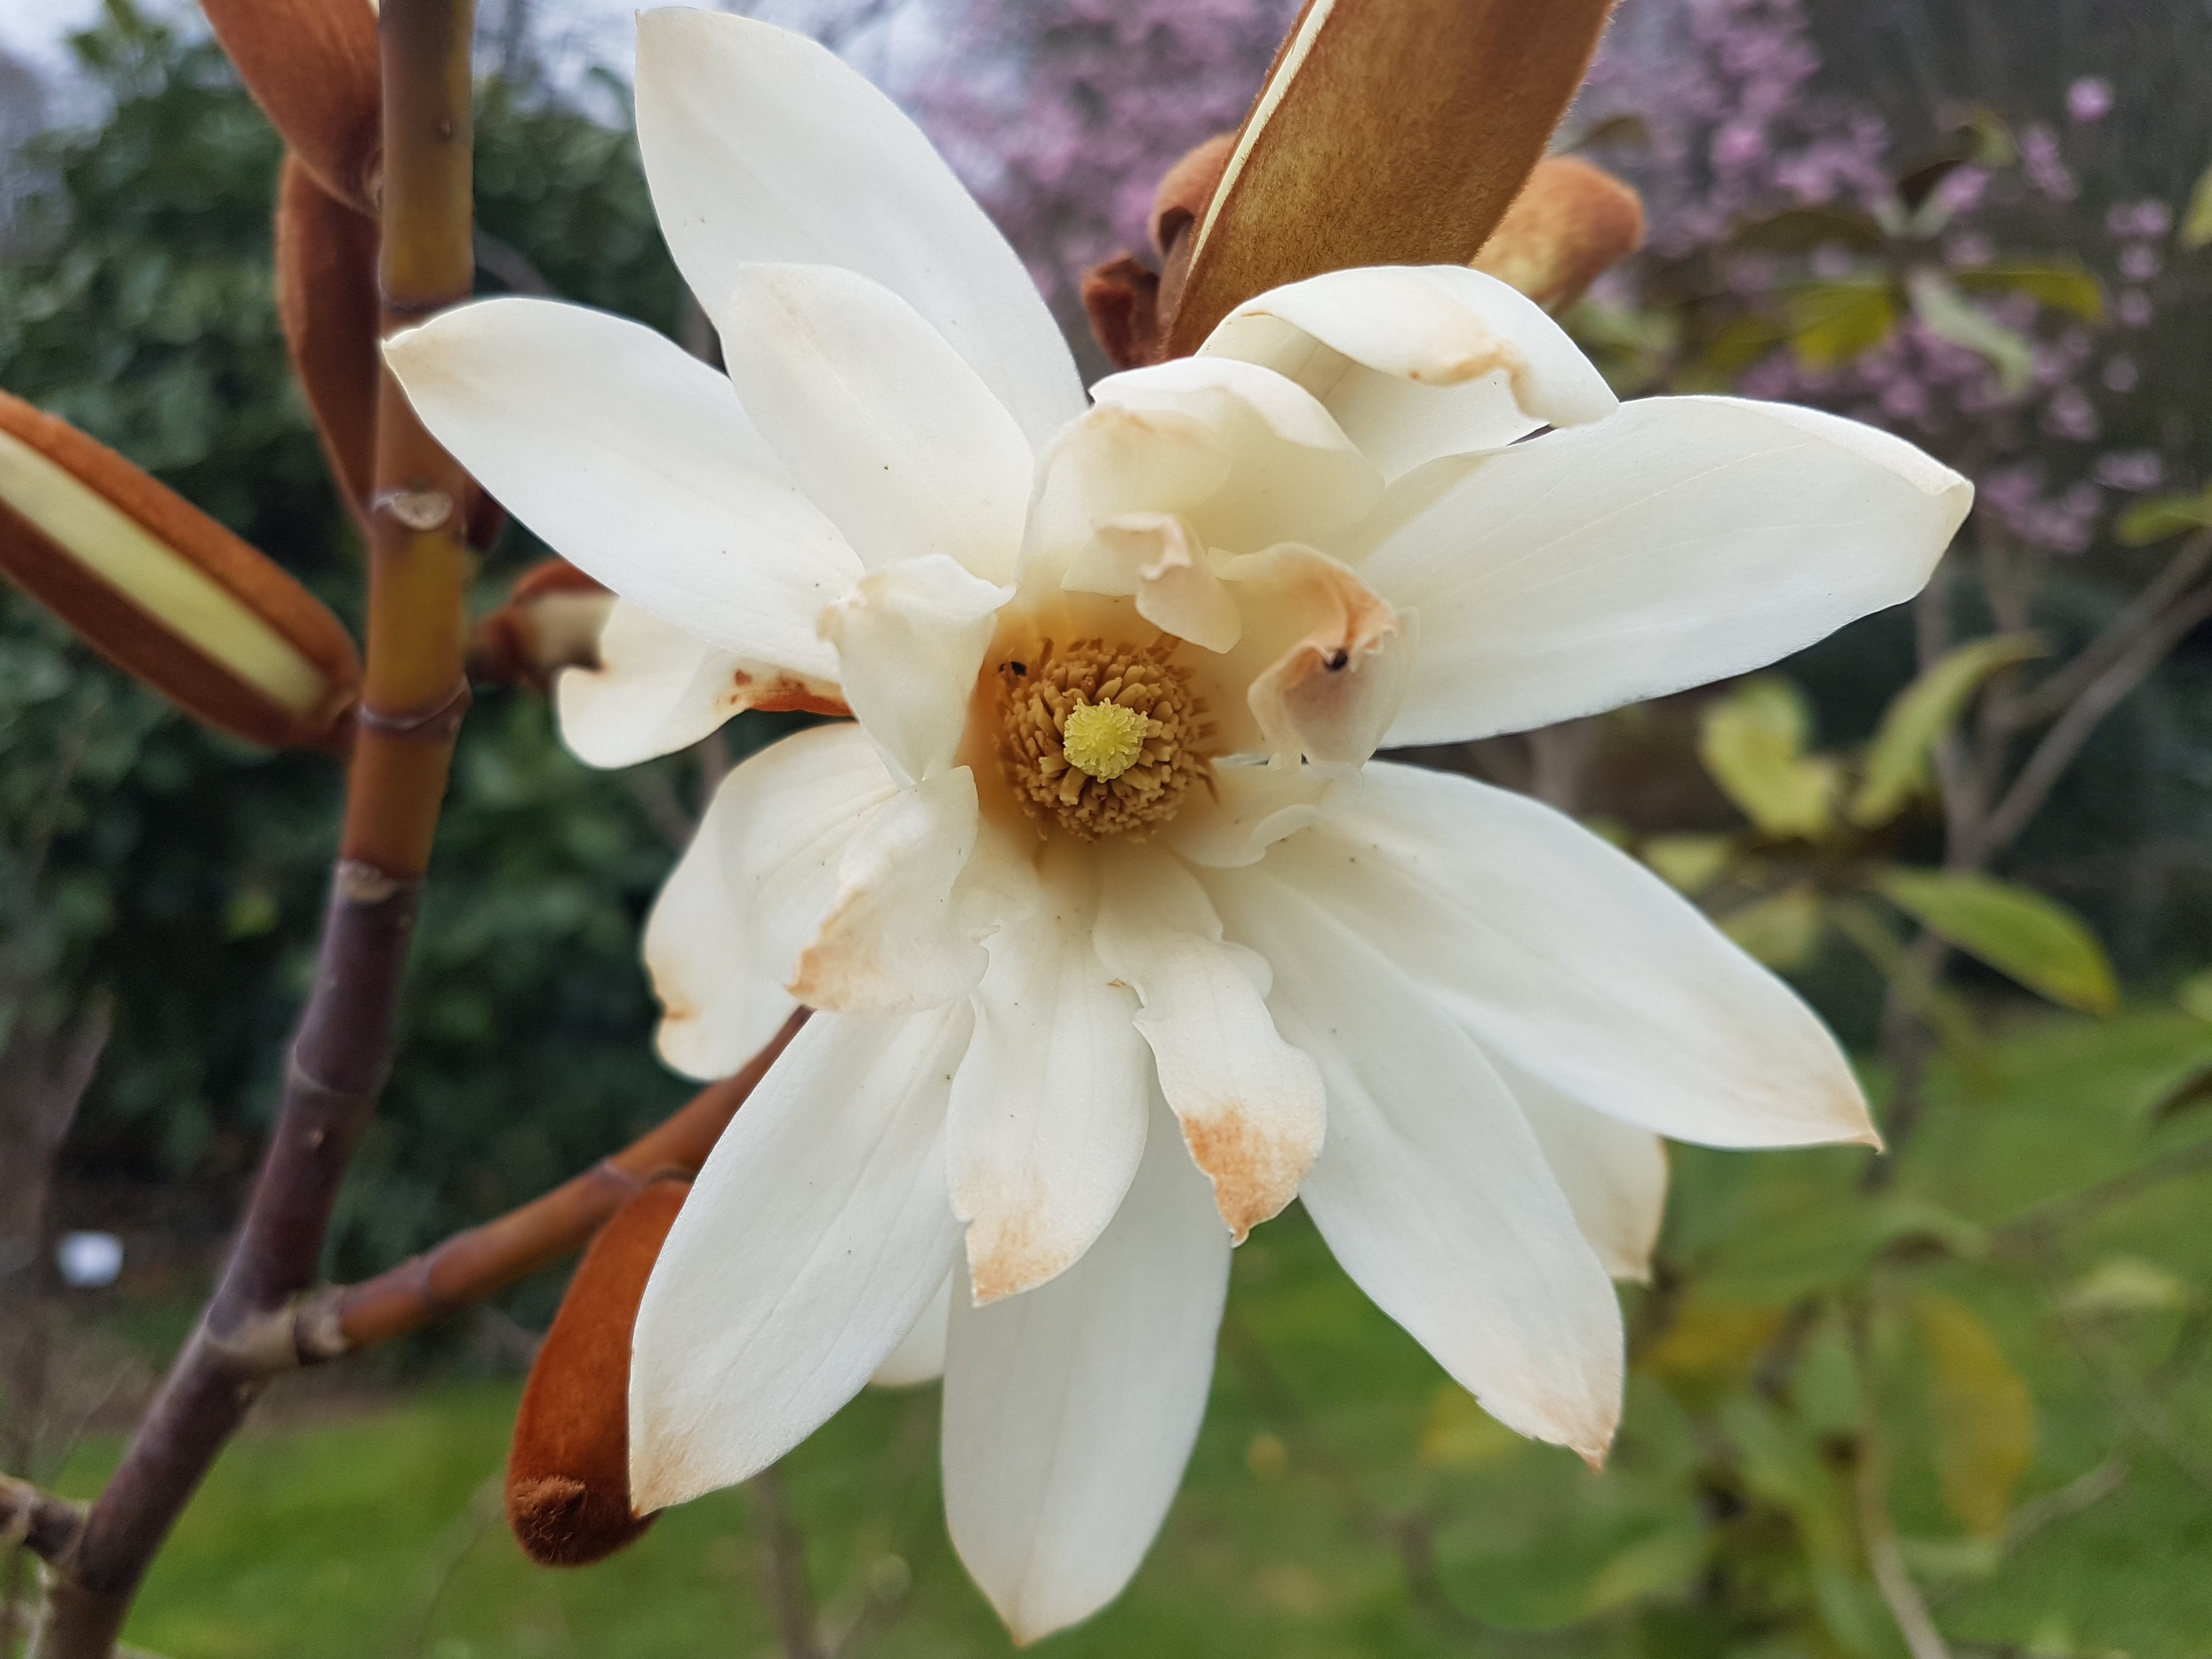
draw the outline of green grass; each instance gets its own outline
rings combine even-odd
[[[1347,1283],[1295,1210],[1238,1252],[1228,1334],[1206,1428],[1175,1512],[1129,1593],[1091,1623],[1039,1644],[1048,1656],[1174,1655],[1287,1659],[1346,1655],[1839,1655],[1832,1645],[1704,1644],[1681,1623],[1709,1564],[1698,1506],[1697,1391],[1639,1374],[1612,1470],[1597,1476],[1565,1452],[1517,1442],[1464,1410],[1432,1363]],[[2207,1109],[2154,1124],[2148,1109],[2212,1048],[2203,1027],[2168,1014],[2031,1025],[1993,1047],[1973,1075],[1950,1071],[1885,1215],[1940,1215],[1954,1253],[1881,1270],[1966,1301],[2028,1382],[2037,1409],[2035,1456],[2017,1496],[2029,1502],[2118,1457],[2126,1479],[2110,1497],[2039,1529],[1990,1569],[1944,1575],[1964,1552],[1931,1473],[1912,1357],[1893,1330],[1884,1409],[1898,1438],[1898,1516],[1954,1640],[2038,1654],[2195,1659],[2212,1646],[2212,1377],[2195,1344],[2212,1290],[2211,1176],[2160,1184],[2061,1236],[2049,1254],[1987,1253],[1982,1231],[2203,1134]],[[251,1430],[226,1454],[149,1580],[127,1639],[174,1659],[653,1659],[778,1651],[750,1497],[726,1492],[672,1513],[629,1553],[589,1570],[544,1572],[522,1559],[500,1520],[498,1481],[515,1385],[443,1384],[342,1421]],[[938,1505],[934,1389],[863,1395],[784,1466],[815,1591],[835,1616],[878,1590],[896,1610],[864,1650],[899,1659],[1006,1653],[1009,1644],[950,1552]],[[1855,1153],[1724,1154],[1678,1149],[1667,1250],[1716,1305],[1779,1308],[1864,1254]],[[2112,1259],[2150,1261],[2191,1290],[2178,1304],[2067,1322],[2054,1310],[2064,1288]],[[1437,1588],[1413,1595],[1401,1550],[1377,1517],[1419,1510],[1431,1519]],[[1828,1358],[1817,1341],[1807,1357],[1798,1405],[1817,1421]],[[64,1484],[91,1492],[117,1447],[82,1447]],[[1570,1635],[1519,1635],[1577,1620]]]

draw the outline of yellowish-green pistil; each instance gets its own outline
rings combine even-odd
[[[1117,702],[1107,702],[1079,706],[1066,715],[1062,733],[1064,754],[1071,765],[1099,781],[1109,781],[1121,775],[1140,754],[1149,723],[1146,716]]]

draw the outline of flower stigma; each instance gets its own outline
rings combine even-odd
[[[1213,734],[1202,702],[1192,690],[1189,671],[1170,659],[1180,641],[1164,637],[1147,647],[1109,647],[1103,638],[1079,639],[1062,650],[1045,641],[1031,659],[1007,659],[998,665],[1001,692],[1000,744],[1002,768],[1010,790],[1044,835],[1055,827],[1085,842],[1121,835],[1139,837],[1176,815],[1192,782],[1208,773],[1206,741]]]

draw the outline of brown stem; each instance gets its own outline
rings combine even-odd
[[[319,952],[316,979],[292,1046],[282,1105],[243,1223],[216,1290],[70,1553],[57,1566],[40,1651],[47,1659],[107,1659],[143,1576],[181,1510],[243,1417],[270,1367],[255,1348],[269,1329],[268,1315],[312,1285],[339,1183],[388,1070],[393,1012],[466,687],[461,677],[464,474],[424,433],[387,373],[380,388],[372,531],[367,665],[341,848]],[[470,82],[471,0],[385,0],[379,23],[385,93],[380,275],[386,333],[467,295],[471,285]]]
[[[44,1560],[55,1561],[65,1556],[75,1543],[84,1522],[84,1506],[46,1492],[27,1481],[0,1474],[0,1544],[17,1546]]]
[[[646,1135],[585,1173],[502,1217],[455,1235],[422,1255],[358,1285],[325,1287],[301,1303],[290,1325],[297,1358],[304,1364],[326,1360],[408,1334],[447,1314],[475,1304],[578,1249],[632,1194],[660,1174],[695,1174],[731,1119],[805,1020],[802,1008],[746,1066],[730,1078],[713,1084]]]

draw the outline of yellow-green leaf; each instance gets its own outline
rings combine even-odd
[[[2103,1014],[2117,1003],[2117,985],[2106,956],[2089,927],[2070,909],[2031,890],[1977,873],[1893,868],[1878,872],[1872,884],[1884,896],[1942,939],[2034,991],[2063,1006]]]
[[[2117,527],[2118,538],[2124,545],[2139,547],[2212,525],[2212,485],[2195,495],[2149,497],[2136,502],[2120,517]]]
[[[1482,1409],[1471,1394],[1458,1385],[1447,1382],[1437,1389],[1425,1415],[1418,1460],[1427,1466],[1452,1468],[1469,1468],[1493,1462],[1516,1451],[1528,1443]]]
[[[1712,885],[1726,871],[1735,854],[1734,838],[1718,835],[1674,835],[1650,837],[1642,846],[1644,860],[1668,883],[1686,895],[1693,896]]]
[[[1969,294],[2021,293],[2049,308],[2063,311],[2093,324],[2102,319],[2104,307],[2102,289],[2094,275],[2075,262],[2057,261],[2044,263],[2000,263],[1955,273],[1953,278],[1959,289]]]
[[[1705,1542],[1698,1531],[1686,1524],[1668,1528],[1644,1538],[1615,1554],[1597,1574],[1583,1594],[1581,1612],[1585,1616],[1601,1613],[1662,1593],[1679,1590],[1696,1575],[1705,1560]]]
[[[2030,633],[1990,636],[1960,646],[1920,675],[1890,702],[1868,751],[1863,781],[1850,810],[1851,820],[1863,826],[1876,826],[1894,817],[1923,783],[1928,753],[1960,714],[1978,687],[1996,670],[2047,653],[2050,646],[2039,636]]]
[[[2033,1459],[2035,1439],[2034,1409],[2027,1389],[1985,1325],[1965,1305],[1937,1292],[1923,1291],[1913,1297],[1914,1329],[1929,1357],[1929,1402],[1936,1436],[1936,1463],[1945,1504],[1967,1530],[1984,1536],[1997,1534],[2004,1525],[2014,1489]]]
[[[1843,368],[1891,337],[1899,313],[1893,289],[1887,277],[1810,282],[1796,288],[1787,299],[1791,343],[1801,362],[1808,368],[1825,371]]]
[[[1699,757],[1717,783],[1762,833],[1816,840],[1828,830],[1838,769],[1832,760],[1803,754],[1812,720],[1802,691],[1787,679],[1770,676],[1747,681],[1705,711],[1699,741]]]
[[[1720,927],[1728,936],[1765,965],[1780,971],[1793,971],[1805,966],[1811,959],[1825,925],[1820,896],[1810,886],[1799,885],[1758,901],[1721,919]]]
[[[1929,269],[1915,274],[1908,285],[1914,314],[1932,333],[1950,343],[1982,354],[1996,368],[2001,385],[2010,394],[2024,391],[2032,380],[2034,362],[2033,346],[2027,338],[1966,301],[1943,274]]]
[[[2175,1000],[2184,1011],[2203,1021],[2212,1024],[2212,969],[2208,969],[2191,976],[2178,988]]]
[[[2180,240],[2185,248],[2195,250],[2212,242],[2212,167],[2209,167],[2195,184],[2179,233]]]
[[[2185,1311],[2194,1306],[2198,1299],[2193,1286],[2169,1269],[2140,1256],[2122,1255],[2108,1258],[2067,1287],[2061,1304],[2074,1312],[2094,1314]]]

